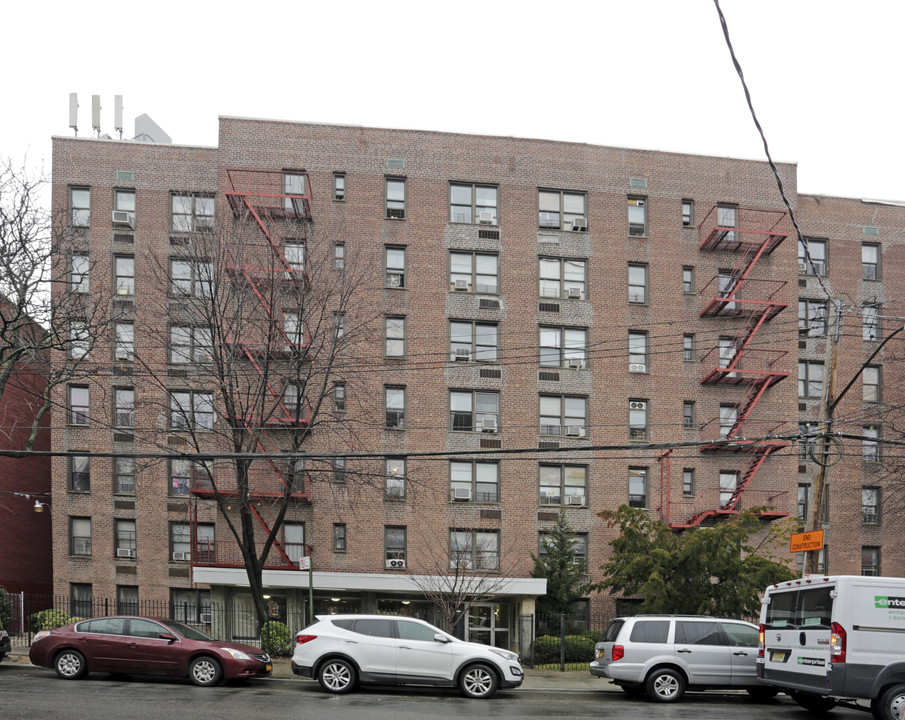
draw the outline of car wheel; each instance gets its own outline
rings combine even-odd
[[[884,692],[879,700],[871,703],[873,715],[876,720],[899,720],[905,717],[905,685],[901,684],[893,686]]]
[[[320,666],[317,674],[318,682],[325,691],[339,694],[346,693],[354,689],[357,679],[357,672],[351,663],[339,658],[329,660]]]
[[[219,683],[223,674],[221,665],[217,660],[209,656],[201,656],[193,660],[189,667],[189,676],[193,684],[200,686],[213,686]]]
[[[653,700],[657,702],[674,702],[679,700],[685,692],[685,680],[679,672],[668,668],[661,668],[653,671],[649,674],[645,683],[645,693]]]
[[[747,693],[754,699],[760,701],[768,700],[776,696],[780,691],[776,688],[765,686],[760,686],[758,687],[750,687],[746,688]]]
[[[479,699],[487,698],[494,694],[499,684],[497,675],[489,666],[482,664],[476,664],[468,667],[461,673],[458,684],[461,691],[467,697]]]
[[[811,693],[796,691],[789,691],[790,697],[803,708],[813,714],[821,715],[827,713],[836,706],[836,702],[830,698]]]
[[[75,650],[64,650],[55,657],[54,664],[54,668],[60,678],[70,680],[78,679],[84,676],[88,670],[84,656],[79,652]]]

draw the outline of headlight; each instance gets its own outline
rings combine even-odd
[[[244,652],[235,649],[229,648],[220,648],[225,652],[235,659],[242,660],[249,660],[252,658]]]
[[[510,651],[499,648],[488,648],[490,652],[495,654],[508,661],[515,661],[517,662],[519,658],[518,654]]]

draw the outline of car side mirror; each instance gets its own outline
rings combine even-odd
[[[175,635],[165,632],[160,632],[158,636],[161,639],[167,640],[169,642],[175,642],[179,639]]]
[[[434,640],[441,643],[446,643],[450,642],[449,638],[441,633],[436,633],[434,636]]]

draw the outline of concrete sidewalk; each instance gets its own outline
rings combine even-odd
[[[548,691],[575,691],[590,692],[609,691],[620,692],[619,688],[607,680],[591,676],[588,670],[563,672],[525,668],[525,678],[521,688],[527,690]],[[273,663],[274,669],[273,678],[296,678],[302,681],[314,681],[293,675],[289,658],[276,658]],[[28,656],[28,648],[13,647],[10,654],[3,661],[3,665],[8,663],[31,666]]]

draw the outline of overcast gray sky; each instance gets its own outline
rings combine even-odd
[[[763,159],[764,154],[727,51],[712,0],[480,1],[431,2],[335,0],[331,2],[168,0],[140,4],[89,0],[81,3],[36,0],[8,5],[2,12],[4,30],[0,50],[5,84],[0,122],[0,153],[50,169],[50,136],[73,134],[68,128],[68,93],[80,94],[80,136],[91,135],[90,95],[102,95],[102,129],[113,137],[113,95],[124,95],[125,138],[133,136],[134,117],[146,112],[179,144],[216,145],[218,115],[529,137],[691,153]],[[905,52],[905,2],[896,0],[720,0],[774,159],[799,163],[799,191],[853,197],[905,200],[902,69]]]

